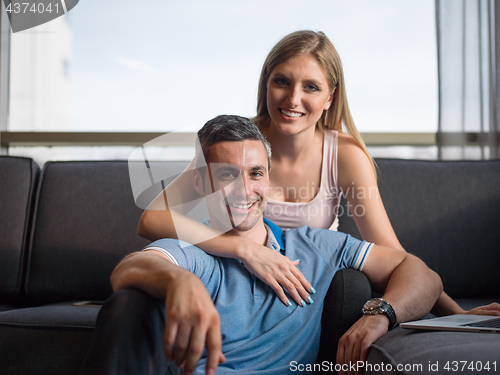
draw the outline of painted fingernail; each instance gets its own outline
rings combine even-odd
[[[291,302],[288,300],[286,303],[287,306],[292,306]]]
[[[313,302],[312,298],[311,297],[307,297],[309,298],[307,299],[310,304],[314,303]]]
[[[300,303],[301,306],[304,307],[306,306],[306,304],[304,300],[301,300]]]
[[[310,291],[311,293],[315,294],[316,292],[315,288],[311,286]]]
[[[301,260],[298,259],[296,260],[292,261],[294,262],[299,262]]]

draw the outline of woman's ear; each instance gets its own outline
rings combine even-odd
[[[328,99],[325,104],[324,109],[324,110],[328,110],[332,103],[336,95],[336,86],[333,91],[328,98]]]
[[[204,181],[204,180],[200,173],[198,169],[194,168],[192,174],[193,172],[193,185],[196,192],[202,196],[205,196]]]

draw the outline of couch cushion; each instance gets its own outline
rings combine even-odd
[[[30,228],[34,194],[39,176],[39,166],[32,160],[27,158],[0,156],[0,210],[2,217],[0,224],[0,302],[6,298],[17,296],[21,292],[25,262],[26,250]],[[8,304],[0,306],[0,310],[11,308]]]
[[[87,307],[78,307],[69,305],[54,305],[32,308],[21,309],[0,313],[0,353],[1,373],[6,375],[11,374],[21,375],[46,374],[77,374],[86,352],[90,344],[99,308]]]
[[[442,277],[445,290],[450,296],[457,298],[491,298],[500,297],[500,273],[498,272],[500,235],[500,193],[498,185],[500,178],[500,160],[486,161],[428,161],[385,159],[376,159],[379,169],[378,182],[381,196],[394,229],[401,243],[406,250],[420,257]],[[352,218],[345,213],[340,218],[340,230],[358,236],[359,234]]]
[[[477,373],[476,367],[473,371],[467,368],[463,371],[453,370],[454,366],[453,361],[457,361],[460,370],[464,360],[468,367],[472,362],[474,366],[485,365],[489,360],[490,372],[483,369],[483,373],[496,373],[500,364],[500,335],[488,333],[424,331],[409,330],[398,327],[384,335],[371,346],[367,361],[373,367],[366,367],[365,374],[414,374]],[[448,361],[449,367],[447,371],[445,367]],[[396,371],[399,365],[402,371]],[[495,360],[497,366],[495,371],[494,365]],[[391,372],[389,365],[393,368]]]
[[[30,253],[30,261],[26,284],[26,291],[29,296],[39,302],[49,302],[69,300],[105,300],[111,293],[109,278],[114,267],[127,254],[141,249],[150,242],[138,236],[137,226],[142,210],[136,206],[132,195],[127,162],[115,161],[100,161],[98,162],[50,162],[45,164],[42,174],[37,198]]]

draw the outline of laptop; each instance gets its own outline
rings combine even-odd
[[[461,315],[461,314],[446,316],[430,319],[421,320],[403,323],[400,324],[401,327],[407,329],[432,330],[459,331],[472,332],[487,332],[500,333],[500,317],[496,316]]]

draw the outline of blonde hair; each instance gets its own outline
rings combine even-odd
[[[324,70],[331,91],[335,90],[333,101],[328,110],[324,111],[316,125],[321,130],[332,129],[343,133],[343,126],[348,134],[352,136],[369,158],[376,174],[375,165],[356,127],[348,106],[343,71],[340,58],[332,43],[323,32],[316,32],[308,30],[292,32],[279,41],[269,53],[263,65],[259,81],[257,105],[257,115],[253,120],[261,129],[269,127],[271,120],[267,106],[267,83],[273,69],[278,65],[294,57],[308,54],[313,55]]]

